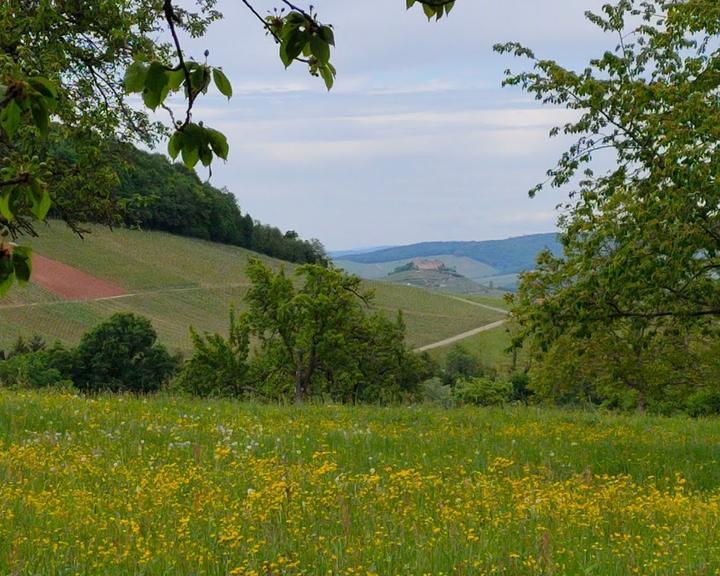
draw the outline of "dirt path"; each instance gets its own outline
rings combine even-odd
[[[507,323],[507,319],[503,319],[454,336],[440,341],[417,348],[413,351],[418,352],[423,352],[438,348],[444,347],[457,342],[484,332],[497,328]]]
[[[414,352],[423,352],[438,348],[444,347],[474,336],[483,332],[490,331],[503,325],[507,322],[507,318],[488,324],[487,324],[469,331],[464,332],[455,336],[444,339],[440,341],[423,346],[415,349]],[[449,296],[449,298],[489,310],[508,315],[509,313],[507,310],[491,306],[456,296]]]
[[[486,309],[498,312],[506,315],[509,313],[508,310],[484,304],[456,296],[448,296],[455,300],[459,301],[476,306]]]

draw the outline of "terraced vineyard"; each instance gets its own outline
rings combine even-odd
[[[126,292],[123,296],[83,301],[66,301],[37,286],[14,290],[0,304],[0,348],[9,344],[19,335],[30,336],[36,333],[51,341],[76,342],[86,330],[116,312],[127,311],[142,314],[151,319],[163,342],[173,349],[184,351],[189,348],[188,327],[192,325],[200,330],[225,332],[231,304],[241,311],[248,284],[245,269],[248,258],[258,254],[239,248],[160,233],[120,229],[113,231],[95,226],[83,241],[59,223],[52,223],[38,238],[27,240],[38,253],[120,286]],[[376,306],[391,316],[402,308],[408,329],[408,343],[413,346],[422,346],[498,320],[503,315],[446,296],[408,287],[378,282],[367,282],[376,292]],[[283,265],[290,270],[293,265],[258,256],[275,268]]]

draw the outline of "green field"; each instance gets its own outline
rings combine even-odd
[[[198,329],[225,333],[230,305],[242,310],[242,299],[247,287],[245,268],[248,258],[256,254],[240,248],[160,233],[96,227],[82,240],[62,225],[55,223],[40,231],[40,237],[26,240],[37,252],[121,285],[130,295],[119,299],[88,302],[63,302],[33,285],[24,289],[13,289],[8,297],[0,302],[0,348],[6,347],[18,336],[44,335],[45,339],[73,343],[89,328],[117,311],[141,313],[151,319],[162,341],[172,349],[186,351],[189,347],[188,327],[192,325]],[[447,297],[418,289],[377,282],[368,282],[376,292],[376,307],[391,316],[402,308],[408,329],[408,343],[413,346],[422,346],[499,319],[500,315]],[[278,261],[262,258],[276,268],[282,264]]]
[[[85,397],[0,390],[0,574],[26,575],[394,575],[498,574],[503,575],[686,575],[717,574],[720,569],[720,420],[701,421],[546,410],[534,408],[444,410],[427,406],[388,408],[324,406],[286,407],[175,398]]]

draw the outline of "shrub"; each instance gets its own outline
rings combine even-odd
[[[697,391],[688,397],[686,404],[686,410],[688,414],[694,417],[706,416],[720,414],[720,389],[703,389]]]
[[[510,378],[511,394],[511,400],[520,402],[527,403],[533,393],[529,386],[530,379],[528,374],[516,372],[512,374]]]
[[[479,377],[474,379],[460,380],[456,385],[454,391],[454,396],[460,403],[487,406],[501,405],[509,401],[512,395],[512,388],[509,382],[502,380],[495,380],[485,377]]]
[[[482,367],[479,360],[462,345],[457,344],[448,351],[445,361],[445,366],[443,374],[443,380],[446,385],[452,385],[460,380],[473,378],[482,375]]]
[[[230,334],[228,340],[217,334],[198,334],[192,327],[190,330],[194,348],[193,356],[186,361],[176,379],[172,382],[171,389],[201,396],[237,396],[248,390],[247,385],[249,342],[247,326],[230,311]]]
[[[62,386],[67,387],[72,386],[71,378],[72,356],[71,352],[63,348],[59,343],[49,349],[41,349],[18,354],[14,354],[7,359],[0,362],[0,385],[15,388],[41,388]]]
[[[421,383],[419,389],[419,401],[426,402],[440,405],[444,407],[451,407],[454,403],[453,391],[452,387],[444,384],[441,378],[437,377],[433,377]]]
[[[105,391],[144,393],[155,391],[163,384],[176,369],[180,359],[171,356],[163,346],[156,343],[157,335],[148,319],[132,314],[117,314],[84,335],[74,354],[73,380],[79,389],[90,392]]]

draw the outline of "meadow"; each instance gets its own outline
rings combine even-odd
[[[149,317],[158,333],[160,341],[171,349],[186,352],[191,349],[188,327],[192,325],[198,330],[226,334],[230,307],[243,310],[243,299],[249,284],[245,271],[248,258],[257,257],[276,269],[282,265],[290,272],[295,266],[241,248],[157,232],[106,228],[94,225],[83,241],[59,222],[52,222],[38,237],[23,240],[39,253],[121,286],[129,294],[118,299],[81,302],[65,302],[34,285],[13,290],[0,304],[0,349],[9,347],[18,336],[30,337],[37,333],[45,337],[48,342],[58,340],[66,344],[76,344],[84,332],[118,312],[132,312]],[[410,346],[423,346],[497,320],[503,315],[452,299],[449,295],[432,293],[416,288],[370,281],[365,284],[376,292],[375,307],[393,317],[402,308],[407,326],[407,341]]]
[[[0,396],[0,573],[19,575],[345,575],[556,574],[631,575],[720,574],[720,421],[613,415],[528,408],[444,410],[428,406],[406,407],[275,406],[177,398],[81,397],[58,393],[1,391]]]

